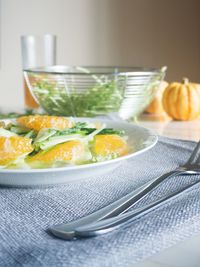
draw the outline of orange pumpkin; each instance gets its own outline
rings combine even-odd
[[[168,115],[174,119],[179,120],[191,120],[197,118],[200,114],[200,84],[194,83],[190,83],[188,79],[184,78],[182,83],[174,82],[168,85],[168,86],[165,90],[163,96],[163,106]]]
[[[168,85],[169,84],[165,81],[162,81],[159,86],[157,90],[156,96],[155,97],[146,110],[146,112],[153,114],[160,114],[164,112],[162,101],[162,99],[164,91]]]

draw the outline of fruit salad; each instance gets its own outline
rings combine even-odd
[[[5,120],[0,123],[0,168],[19,168],[43,168],[60,167],[68,165],[76,165],[99,162],[116,158],[128,154],[129,150],[127,142],[127,138],[124,131],[111,128],[107,128],[105,124],[86,122],[77,122],[71,118],[43,115],[26,115],[15,119]]]

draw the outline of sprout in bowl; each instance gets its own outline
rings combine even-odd
[[[56,66],[50,67],[24,70],[25,78],[32,94],[41,107],[50,114],[81,117],[92,117],[100,115],[104,115],[112,113],[116,113],[124,119],[128,119],[143,111],[150,102],[155,94],[156,88],[163,79],[165,72],[164,68],[160,70],[151,69],[107,67],[78,67]]]

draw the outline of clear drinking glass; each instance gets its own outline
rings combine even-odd
[[[21,36],[21,46],[22,62],[22,66],[23,70],[26,70],[32,68],[40,67],[44,67],[56,65],[56,36],[51,34],[46,34],[42,36],[30,35]],[[24,78],[23,80],[24,92],[24,97],[25,107],[29,109],[35,109],[39,107],[38,104],[33,97],[30,92],[27,84]]]

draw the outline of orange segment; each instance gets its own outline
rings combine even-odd
[[[114,153],[115,154],[117,154],[117,156],[121,156],[127,154],[128,152],[128,147],[126,142],[124,139],[117,135],[98,135],[96,136],[95,137],[95,141],[94,145],[93,150],[96,155],[103,156],[108,156]]]
[[[19,157],[25,154],[27,154],[33,151],[33,148],[31,144],[31,139],[23,137],[17,136],[6,137],[0,136],[0,165],[6,165],[10,163],[14,160],[15,160]]]
[[[61,144],[59,144],[54,147],[53,147],[47,151],[42,151],[31,157],[28,161],[30,163],[35,161],[39,161],[45,163],[50,163],[58,161],[71,161],[75,162],[82,158],[84,154],[85,148],[84,150],[84,146],[80,141],[74,140],[73,141],[69,141]]]
[[[74,125],[73,124],[69,119],[62,117],[53,116],[43,115],[30,115],[28,116],[24,116],[17,118],[17,122],[21,125],[27,128],[29,128],[38,131],[44,128],[52,128],[60,130],[62,130],[66,128],[70,128]]]

